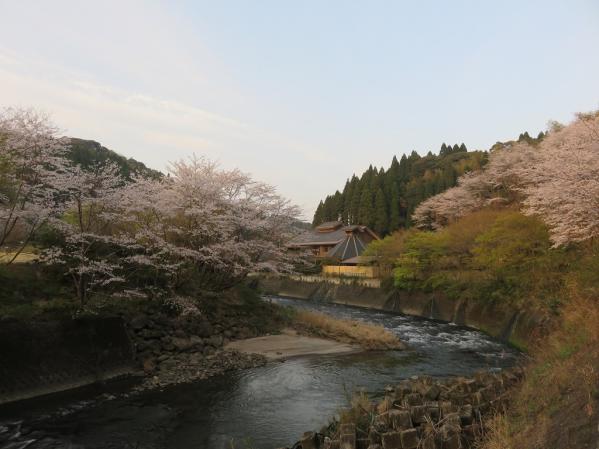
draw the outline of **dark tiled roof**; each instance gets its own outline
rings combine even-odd
[[[333,248],[328,252],[327,256],[338,259],[342,261],[352,258],[356,257],[362,254],[367,245],[360,237],[357,233],[348,233],[346,237]]]
[[[340,221],[331,221],[329,222],[325,222],[317,226],[315,229],[322,232],[324,230],[329,230],[329,229],[333,230],[339,228],[343,226],[343,223]]]
[[[304,233],[298,236],[290,242],[289,242],[288,246],[299,246],[317,244],[336,244],[345,238],[346,234],[343,228],[340,228],[330,232],[320,232],[315,230],[311,230]]]
[[[329,256],[344,260],[348,258],[359,256],[372,239],[379,239],[376,235],[365,226],[357,225],[350,225],[327,231],[319,231],[317,227],[298,236],[288,243],[288,247],[326,245],[336,245],[329,252]],[[339,222],[329,222],[332,223],[341,223]]]

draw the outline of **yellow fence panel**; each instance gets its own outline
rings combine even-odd
[[[373,266],[354,266],[332,265],[325,265],[322,269],[322,275],[325,276],[348,277],[373,278],[380,278],[383,273],[381,271],[379,267]]]

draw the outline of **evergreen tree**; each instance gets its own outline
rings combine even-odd
[[[324,205],[322,200],[321,200],[315,212],[313,220],[313,226],[317,226],[322,223],[324,222],[323,215],[323,211]]]
[[[376,193],[375,197],[374,206],[374,229],[379,235],[383,235],[387,232],[388,226],[388,219],[386,201],[383,191],[380,187]]]
[[[359,176],[354,174],[345,184],[343,191],[327,196],[317,209],[314,218],[314,224],[340,219],[347,224],[360,224],[369,226],[382,235],[410,225],[409,219],[412,212],[421,201],[456,185],[458,177],[467,171],[479,169],[486,161],[485,152],[468,152],[465,143],[450,145],[443,142],[439,156],[429,153],[423,158],[413,150],[409,155],[403,154],[400,159],[394,156],[388,169],[371,166]]]
[[[361,193],[358,220],[359,218],[359,223],[355,223],[372,227],[374,221],[373,212],[374,212],[373,205],[373,197],[372,192],[369,185],[365,185]]]
[[[344,188],[342,195],[343,210],[342,213],[342,220],[344,224],[348,224],[351,220],[351,201],[353,189],[353,176],[351,183],[349,179],[348,179]]]
[[[361,180],[357,180],[357,181],[353,190],[351,204],[351,222],[348,224],[357,224],[359,220],[360,216],[360,205],[362,185]]]
[[[400,193],[398,188],[397,183],[393,183],[390,196],[389,203],[389,215],[388,230],[391,232],[399,229],[401,223],[400,208]]]

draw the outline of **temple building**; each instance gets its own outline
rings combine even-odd
[[[288,243],[288,248],[293,251],[309,250],[315,258],[325,258],[343,265],[357,265],[360,261],[361,255],[370,242],[379,238],[372,230],[365,226],[359,225],[345,225],[340,221],[323,223],[315,228],[300,235]]]

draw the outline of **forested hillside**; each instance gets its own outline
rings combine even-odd
[[[390,166],[387,170],[370,167],[359,177],[355,175],[348,179],[343,190],[329,196],[319,204],[314,216],[313,225],[341,218],[345,223],[357,223],[369,226],[382,236],[410,224],[410,217],[416,206],[424,200],[455,185],[459,176],[467,172],[480,169],[486,162],[487,153],[480,151],[468,151],[464,144],[451,146],[443,143],[438,156],[430,153],[423,157],[413,151],[409,156],[403,155],[399,161],[394,156]]]
[[[156,179],[163,175],[161,172],[149,168],[144,164],[132,158],[127,158],[103,146],[99,143],[95,141],[76,138],[70,138],[70,144],[67,156],[73,163],[80,165],[84,169],[108,162],[115,163],[119,169],[120,175],[129,180],[132,174],[136,173],[140,175],[147,176]]]
[[[522,385],[513,392],[509,409],[489,426],[484,449],[513,448],[555,449],[595,447],[599,402],[598,344],[599,248],[599,111],[577,115],[577,119],[567,125],[552,123],[548,132],[533,139],[523,133],[518,140],[494,145],[483,169],[460,177],[457,185],[422,202],[414,211],[412,228],[398,232],[370,245],[365,254],[376,257],[376,263],[388,267],[394,276],[385,283],[399,292],[409,291],[473,302],[482,305],[500,305],[515,314],[532,310],[537,317],[536,333],[526,342],[513,342],[527,347],[532,357]]]

